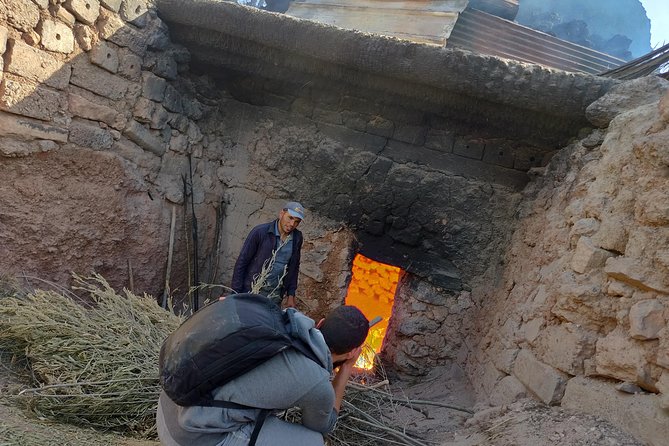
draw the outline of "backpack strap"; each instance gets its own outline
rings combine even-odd
[[[255,446],[258,437],[261,429],[266,419],[270,412],[270,409],[262,409],[258,417],[253,431],[249,441],[249,446]]]
[[[233,402],[220,400],[208,399],[210,400],[203,400],[197,403],[196,406],[211,407],[215,407],[229,409],[259,409],[259,408]]]
[[[197,406],[216,407],[230,409],[259,409],[254,407],[228,401],[216,400],[211,399],[201,401]],[[257,418],[249,441],[248,446],[255,446],[258,437],[261,429],[271,411],[268,409],[260,409],[260,412]]]

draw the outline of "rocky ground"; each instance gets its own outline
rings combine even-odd
[[[477,412],[472,416],[468,414],[443,407],[423,406],[407,410],[397,415],[406,432],[428,443],[446,446],[540,446],[558,445],[579,446],[634,446],[643,444],[610,424],[598,418],[547,406],[532,400],[526,399],[508,406],[498,407],[476,406]],[[56,423],[39,417],[18,407],[12,397],[23,387],[20,377],[10,370],[5,360],[0,369],[0,446],[98,446],[158,446],[159,442],[138,440],[111,433],[102,433],[88,428]],[[465,382],[451,371],[435,369],[432,374],[419,382],[397,386],[396,391],[412,399],[431,400],[468,408],[473,402]]]
[[[445,408],[422,406],[421,409],[428,407],[423,413],[415,411],[408,417],[405,425],[407,431],[429,443],[444,446],[550,446],[554,445],[571,446],[628,446],[644,444],[602,419],[576,412],[548,406],[530,398],[523,399],[510,405],[493,407],[483,404],[474,404],[467,381],[452,370],[435,369],[429,376],[417,383],[407,384],[402,393],[413,399],[438,401],[460,407],[473,407],[476,413],[472,415]]]
[[[628,446],[645,444],[618,429],[600,418],[546,406],[533,400],[527,399],[508,406],[490,408],[478,412],[466,422],[464,428],[453,433],[452,439],[442,443],[442,446],[540,446],[558,445],[581,446]]]

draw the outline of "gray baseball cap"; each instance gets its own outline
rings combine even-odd
[[[292,216],[296,218],[300,218],[301,220],[305,220],[305,209],[300,203],[296,202],[288,202],[283,208]]]

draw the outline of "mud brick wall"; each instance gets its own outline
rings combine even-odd
[[[166,27],[148,2],[132,0],[88,0],[48,1],[13,0],[0,4],[0,51],[2,55],[2,81],[0,85],[0,161],[2,204],[0,223],[3,251],[0,267],[5,273],[37,275],[45,279],[66,282],[71,271],[82,273],[97,271],[107,276],[115,286],[129,286],[132,277],[136,290],[159,294],[163,289],[171,207],[184,204],[181,175],[187,172],[187,153],[201,151],[202,135],[196,122],[203,116],[204,106],[198,102],[188,84],[178,78],[179,72],[188,69],[188,52],[170,42]],[[183,231],[177,232],[177,263],[186,261]],[[175,285],[183,286],[184,271],[175,272]],[[204,237],[210,223],[204,219]],[[183,226],[183,212],[179,212],[179,222]],[[206,201],[200,192],[197,203]]]
[[[190,73],[188,50],[170,41],[169,31],[152,3],[139,0],[91,0],[45,1],[15,0],[0,3],[0,50],[2,54],[2,82],[0,86],[0,191],[2,210],[0,217],[1,248],[0,269],[4,274],[25,275],[67,284],[71,273],[101,272],[116,288],[134,286],[135,291],[161,296],[166,288],[165,283],[172,212],[175,216],[175,245],[169,290],[180,299],[188,292],[194,244],[191,235],[192,207],[197,218],[200,282],[229,285],[231,265],[248,230],[256,223],[274,218],[288,193],[268,190],[248,201],[255,214],[238,213],[240,202],[230,205],[227,189],[236,185],[224,183],[218,170],[227,156],[216,133],[230,134],[232,130],[213,123],[214,135],[205,134],[201,124],[205,118],[227,107],[211,77]],[[316,316],[342,301],[352,258],[351,235],[339,224],[313,214],[306,232],[301,298]],[[201,300],[225,292],[224,287],[201,293]]]

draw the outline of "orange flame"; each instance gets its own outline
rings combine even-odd
[[[345,300],[346,304],[357,306],[370,321],[377,316],[382,316],[382,321],[370,328],[362,353],[356,364],[358,368],[373,369],[375,355],[380,352],[386,332],[393,305],[396,288],[399,278],[400,268],[380,263],[358,254],[353,260],[352,277]]]

